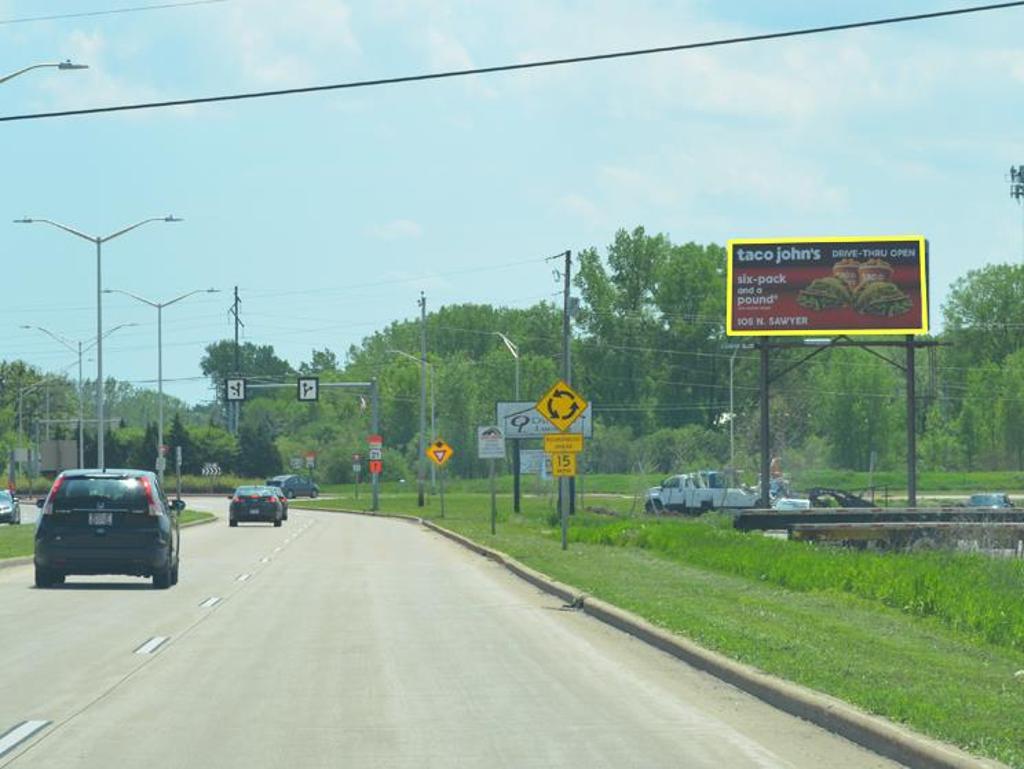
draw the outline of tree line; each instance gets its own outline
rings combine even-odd
[[[756,351],[733,344],[724,334],[726,250],[718,244],[676,243],[640,228],[619,231],[605,249],[590,248],[577,254],[573,288],[580,301],[572,323],[573,385],[594,404],[595,435],[582,459],[588,472],[674,472],[735,464],[752,481],[757,468],[758,390]],[[941,470],[1024,469],[1024,266],[991,264],[959,278],[934,316],[943,320],[939,346],[918,354],[917,376],[920,467]],[[469,478],[486,470],[476,458],[476,427],[494,421],[496,401],[513,400],[516,365],[500,334],[518,345],[521,400],[534,401],[559,377],[561,350],[561,309],[545,301],[524,309],[466,303],[441,307],[427,315],[429,388],[432,392],[434,432],[456,448],[448,471]],[[905,462],[905,379],[898,367],[856,348],[833,349],[799,365],[772,385],[773,448],[787,468],[900,469]],[[370,425],[368,394],[346,389],[324,390],[316,404],[299,403],[290,390],[254,390],[242,407],[237,434],[228,433],[225,404],[193,408],[176,401],[166,412],[175,415],[166,442],[185,447],[186,468],[195,472],[204,461],[218,461],[224,470],[254,477],[278,472],[309,451],[317,452],[319,478],[340,483],[352,480],[352,455],[365,454]],[[276,354],[272,346],[246,342],[236,351],[230,339],[209,344],[200,365],[218,390],[229,375],[277,381],[313,373],[325,381],[379,381],[386,477],[414,478],[418,452],[420,382],[419,358],[420,322],[396,321],[339,355],[329,349],[312,349],[309,360],[293,365]],[[108,440],[107,453],[145,467],[155,409],[148,409],[153,393],[110,382],[111,412],[125,415],[125,427]],[[0,445],[12,446],[16,430],[13,393],[43,375],[16,361],[0,364]],[[73,413],[77,396],[69,380],[51,395],[51,411]],[[798,363],[804,352],[790,349],[777,354],[779,368]],[[24,396],[32,414],[40,414],[41,389]]]

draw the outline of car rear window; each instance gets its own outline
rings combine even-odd
[[[67,512],[85,510],[98,510],[123,511],[144,513],[148,511],[148,501],[143,487],[138,478],[111,478],[107,477],[91,478],[76,478],[64,478],[54,498],[53,502],[54,512]]]
[[[268,479],[265,485],[275,487],[280,486],[283,482],[279,479]]]
[[[265,493],[263,487],[252,486],[237,487],[235,494],[238,496],[245,496]]]

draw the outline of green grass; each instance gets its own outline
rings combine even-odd
[[[179,523],[183,525],[200,521],[215,519],[217,516],[211,513],[202,511],[186,509],[179,514]]]
[[[743,662],[842,699],[973,752],[1024,768],[1024,735],[1017,724],[1024,705],[1024,682],[1013,675],[1024,668],[1022,611],[1017,607],[1024,583],[1021,562],[932,553],[891,555],[835,550],[733,532],[724,516],[695,521],[619,517],[581,513],[572,520],[569,552],[562,552],[552,502],[545,498],[526,498],[523,515],[511,514],[509,497],[499,498],[498,534],[490,535],[488,496],[453,493],[448,499],[444,525],[505,552],[539,570]],[[382,496],[382,510],[439,519],[439,499],[420,510],[412,494]],[[302,503],[302,507],[366,507],[349,500]]]
[[[0,525],[0,560],[10,558],[29,556],[33,555],[35,526],[30,524],[23,524],[18,526]],[[207,512],[191,510],[185,510],[180,515],[179,519],[182,524],[216,518],[213,514]]]
[[[0,559],[28,556],[32,555],[34,546],[33,542],[35,526],[27,524],[21,524],[16,526],[4,525],[0,528]]]

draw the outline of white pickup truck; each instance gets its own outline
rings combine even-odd
[[[729,488],[725,486],[724,474],[713,471],[701,471],[701,472],[671,476],[660,485],[649,489],[646,496],[645,507],[648,513],[674,512],[686,514],[697,514],[714,509],[721,510],[742,509],[755,507],[759,501],[756,492],[738,488]]]

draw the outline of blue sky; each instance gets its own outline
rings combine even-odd
[[[924,233],[931,241],[934,320],[949,284],[972,267],[1022,259],[1021,215],[1004,178],[1011,164],[1024,163],[1020,92],[1024,84],[1023,9],[809,38],[470,79],[141,113],[0,124],[0,242],[8,300],[0,309],[0,352],[57,371],[73,361],[46,336],[17,329],[27,322],[79,339],[95,335],[95,260],[89,244],[44,226],[2,224],[24,215],[50,218],[102,234],[148,216],[175,213],[186,222],[150,225],[109,244],[104,254],[104,285],[162,300],[194,288],[217,287],[224,294],[195,297],[165,311],[165,378],[196,378],[204,344],[229,335],[229,291],[240,285],[247,340],[270,344],[296,365],[318,347],[339,351],[393,320],[414,316],[420,289],[431,307],[468,301],[526,307],[558,291],[544,256],[608,243],[617,228],[643,225],[679,241],[722,242],[731,237]],[[0,114],[304,85],[675,43],[957,7],[949,1],[701,0],[523,0],[515,3],[460,0],[231,0],[206,6],[44,22],[2,23],[16,18],[144,4],[125,0],[0,0],[0,74],[36,62],[69,57],[92,66],[85,72],[36,71],[0,86]],[[139,323],[109,338],[104,359],[106,374],[137,382],[155,377],[155,311],[116,295],[104,300],[105,324]],[[211,397],[204,382],[168,381],[166,392],[194,401]]]

